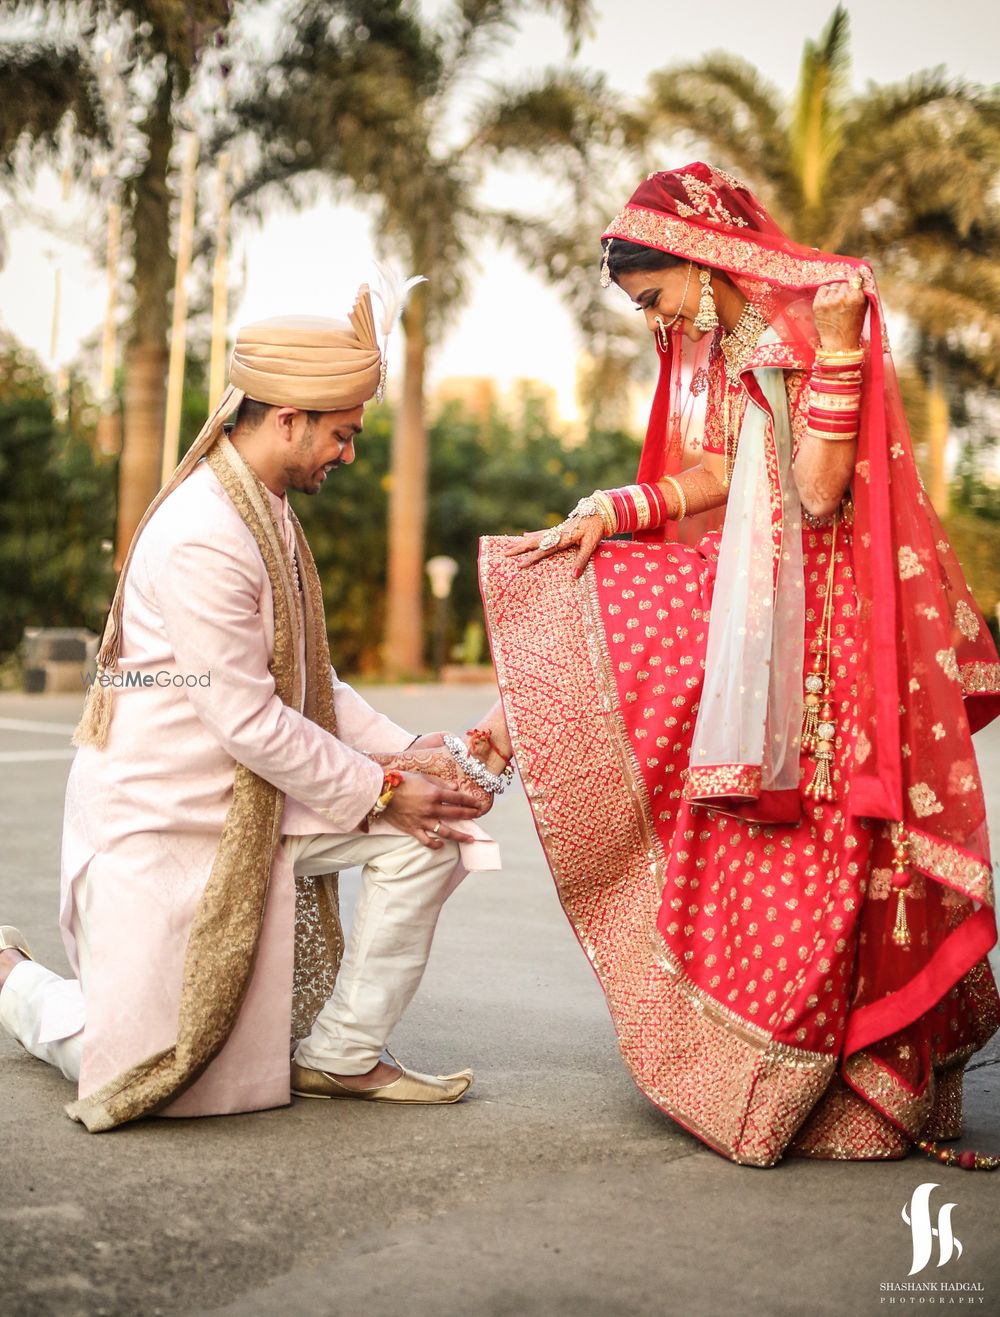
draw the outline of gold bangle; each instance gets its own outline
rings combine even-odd
[[[805,434],[824,442],[848,442],[856,440],[859,432],[855,431],[850,433],[838,433],[816,430],[811,426],[807,426]]]
[[[686,497],[683,489],[678,480],[671,476],[667,475],[662,478],[673,487],[677,494],[679,503],[679,515],[674,519],[678,522],[683,521],[687,514],[687,508]]]
[[[614,536],[617,532],[617,515],[613,504],[605,492],[601,490],[595,490],[592,496],[598,509],[606,536]]]
[[[842,365],[855,364],[861,364],[864,360],[865,353],[863,348],[844,350],[829,350],[818,346],[814,358],[819,362],[835,362]]]

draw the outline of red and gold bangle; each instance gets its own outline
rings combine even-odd
[[[833,393],[825,390],[813,390],[810,399],[810,405],[822,409],[834,411],[857,410],[860,404],[860,392],[854,391],[847,393]]]
[[[617,533],[624,533],[636,529],[637,517],[631,499],[627,499],[623,490],[619,489],[605,491],[613,506]]]
[[[856,392],[860,392],[861,384],[861,376],[844,378],[838,377],[828,377],[814,371],[811,378],[812,385],[822,391],[834,394],[840,394]]]
[[[853,366],[847,368],[828,365],[817,361],[813,363],[812,374],[817,377],[832,381],[840,381],[861,380],[863,371]]]
[[[669,509],[663,492],[658,483],[644,484],[642,487],[646,494],[651,506],[654,510],[652,519],[650,523],[651,527],[659,527],[669,520]]]
[[[639,510],[637,506],[630,487],[621,487],[608,492],[615,507],[618,530],[622,534],[636,531],[639,527]]]
[[[857,425],[858,409],[854,407],[847,409],[832,409],[810,404],[808,411],[808,419],[821,419],[825,422],[828,421],[836,427],[841,427],[845,425]]]
[[[816,361],[811,371],[813,379],[819,380],[833,384],[860,383],[863,374],[858,368],[851,366],[846,368],[834,366]]]
[[[807,423],[807,430],[816,433],[844,439],[854,437],[858,431],[857,423],[853,422],[841,425],[836,425],[821,418],[808,418]]]
[[[631,500],[636,510],[636,530],[643,530],[648,528],[651,514],[650,504],[639,485],[630,485],[625,488],[626,498]]]

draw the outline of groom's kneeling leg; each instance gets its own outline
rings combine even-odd
[[[431,850],[412,838],[386,836],[386,848],[366,863],[350,938],[333,993],[321,1011],[310,1035],[298,1047],[294,1058],[302,1065],[343,1075],[364,1075],[377,1063],[393,1029],[415,993],[424,972],[437,920],[459,858],[457,844],[447,841],[439,850]]]
[[[78,985],[74,980],[66,980],[32,960],[24,960],[12,969],[0,993],[0,1029],[16,1039],[29,1053],[59,1069],[67,1079],[76,1082],[80,1073],[83,1040],[82,1021],[83,1008]],[[60,1028],[60,1018],[73,1017]]]

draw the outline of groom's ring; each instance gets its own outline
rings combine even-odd
[[[431,831],[431,835],[437,835],[441,829],[442,823],[440,819],[435,826]]]

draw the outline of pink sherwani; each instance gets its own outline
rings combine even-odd
[[[80,1095],[87,1096],[130,1065],[173,1043],[189,926],[215,855],[232,792],[235,762],[239,761],[286,792],[284,834],[355,833],[380,791],[383,771],[360,751],[392,752],[408,747],[414,736],[375,711],[331,670],[338,726],[335,738],[278,699],[268,667],[274,646],[271,586],[257,544],[208,466],[203,464],[156,511],[137,544],[125,591],[120,672],[151,675],[154,684],[117,691],[107,747],[79,750],[68,782],[63,839],[61,924],[70,961],[81,980],[86,1015]],[[289,1051],[295,882],[282,846],[275,859],[253,979],[230,1039],[205,1074],[166,1110],[172,1115],[216,1114],[272,1107],[289,1101]],[[464,869],[497,867],[493,845],[484,840],[462,850]],[[287,502],[271,495],[273,510],[290,538]]]

